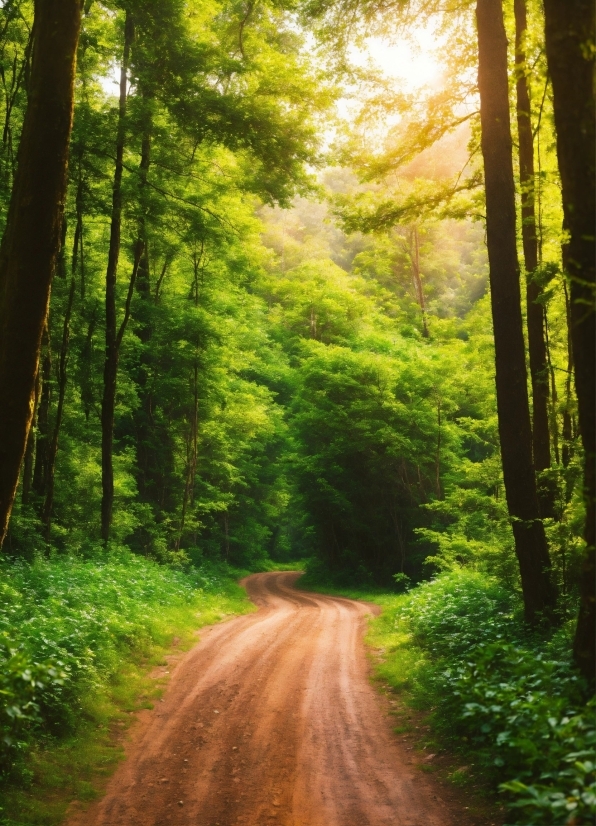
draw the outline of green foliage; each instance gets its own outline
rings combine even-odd
[[[569,737],[565,748],[560,750],[562,754],[562,766],[546,775],[545,782],[528,785],[518,780],[501,784],[502,789],[516,796],[511,808],[520,810],[527,826],[538,824],[591,824],[596,810],[596,766],[595,759],[596,736],[592,721],[581,714],[570,720],[563,718],[561,726],[570,730],[573,723],[580,735],[573,738]],[[568,751],[577,746],[578,739],[583,748],[579,751]]]
[[[62,670],[63,665],[61,661],[42,663],[32,661],[23,651],[11,647],[5,632],[0,651],[0,734],[2,746],[0,752],[0,770],[4,773],[10,765],[10,761],[15,749],[22,749],[27,739],[27,729],[43,722],[43,712],[40,706],[40,702],[60,694],[68,675],[66,671]]]
[[[563,628],[549,639],[528,631],[521,620],[519,600],[494,579],[483,574],[459,569],[446,573],[398,598],[386,599],[385,614],[373,622],[370,637],[374,645],[390,646],[387,662],[379,667],[379,673],[397,687],[407,685],[415,702],[431,709],[433,726],[438,736],[473,759],[475,765],[506,793],[511,812],[509,823],[526,826],[537,824],[591,823],[595,812],[594,769],[596,754],[596,728],[594,724],[594,700],[586,703],[585,686],[569,661],[569,628]]]
[[[485,646],[511,637],[512,628],[520,631],[519,621],[515,623],[513,615],[514,603],[511,594],[495,581],[473,572],[459,570],[441,576],[419,586],[408,595],[407,601],[401,609],[396,622],[406,621],[416,640],[426,650],[438,657],[444,652],[450,657],[465,657],[469,650],[477,646]]]
[[[433,457],[428,455],[428,435],[437,429],[431,387],[425,393],[419,382],[421,376],[410,363],[381,355],[313,344],[304,351],[300,388],[295,398],[292,423],[301,447],[294,469],[309,512],[324,540],[331,563],[340,568],[360,557],[365,567],[385,576],[399,568],[404,552],[402,532],[413,504],[432,489]],[[409,482],[417,476],[422,483]]]
[[[593,808],[593,733],[562,630],[550,642],[527,634],[520,621],[519,578],[500,465],[481,185],[472,4],[399,3],[388,21],[376,4],[363,4],[361,18],[343,2],[241,4],[222,0],[133,0],[125,8],[135,19],[124,133],[122,238],[117,285],[117,323],[123,322],[130,290],[130,317],[119,355],[114,435],[114,513],[110,545],[100,543],[101,413],[105,343],[105,283],[119,107],[111,77],[122,58],[125,7],[86,2],[80,45],[63,242],[51,299],[31,440],[0,573],[0,758],[4,781],[20,773],[34,741],[55,743],[99,722],[98,703],[130,679],[126,664],[141,663],[177,629],[247,608],[229,582],[227,563],[246,569],[265,569],[308,558],[305,584],[393,590],[370,634],[391,651],[380,672],[433,706],[437,730],[469,751],[507,792],[523,824],[582,822]],[[564,621],[575,611],[583,550],[581,456],[568,344],[566,288],[561,261],[561,206],[550,97],[547,91],[539,4],[531,0],[528,42],[536,148],[542,298],[548,325],[552,465],[543,478],[556,492],[555,518],[545,521]],[[395,32],[430,19],[445,39],[445,87],[411,93],[368,71],[349,70],[366,94],[334,149],[333,160],[350,165],[313,175],[329,135],[330,106],[340,94],[336,58],[356,31]],[[0,77],[4,126],[0,148],[0,220],[5,221],[24,111],[33,3],[10,0],[0,8]],[[55,431],[58,439],[51,518],[42,518],[48,489],[48,449]],[[66,366],[64,416],[56,432],[60,356]],[[75,295],[65,353],[59,353],[72,277]],[[315,52],[305,21],[314,17],[325,47]],[[435,571],[435,581],[413,587]]]
[[[74,559],[36,560],[32,563],[3,563],[0,614],[2,673],[0,685],[0,763],[4,780],[22,766],[22,761],[32,743],[41,736],[63,738],[73,733],[90,714],[93,700],[107,690],[127,661],[147,657],[152,647],[171,639],[171,624],[173,619],[178,633],[216,619],[219,612],[246,610],[247,604],[240,589],[230,584],[228,570],[211,566],[187,570],[163,566],[131,554],[128,550],[114,548],[109,555],[84,561]]]

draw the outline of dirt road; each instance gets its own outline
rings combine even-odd
[[[369,682],[362,636],[366,606],[352,601],[303,593],[292,588],[298,573],[255,574],[246,580],[247,592],[261,610],[208,629],[197,646],[177,664],[164,698],[135,731],[124,761],[110,781],[104,798],[68,822],[73,826],[306,826],[456,826],[432,781],[412,765],[410,755],[398,745],[379,697]]]

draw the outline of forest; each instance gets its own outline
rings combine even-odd
[[[370,633],[386,654],[379,676],[427,713],[435,735],[506,808],[506,824],[590,824],[596,814],[595,639],[594,8],[585,0],[77,0],[2,0],[0,15],[0,825],[60,824],[69,799],[90,795],[111,722],[144,697],[143,666],[176,634],[189,640],[199,624],[251,610],[235,580],[250,572],[302,568],[304,588],[364,596],[384,606]]]

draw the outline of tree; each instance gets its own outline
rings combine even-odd
[[[596,393],[595,334],[595,228],[596,222],[594,198],[595,172],[594,41],[595,12],[593,3],[588,0],[545,0],[545,35],[548,66],[552,81],[558,159],[561,178],[565,225],[569,235],[566,254],[567,274],[569,279],[571,334],[580,430],[584,451],[584,497],[586,505],[585,537],[587,548],[582,574],[580,611],[574,644],[574,656],[584,675],[594,684],[596,649],[595,633],[596,625],[595,605],[596,565],[595,551],[596,511],[595,507],[596,483],[596,413],[594,403]]]
[[[102,478],[101,533],[104,542],[109,541],[114,495],[113,446],[117,375],[120,348],[130,314],[130,305],[135,278],[138,270],[141,250],[136,254],[124,314],[120,327],[117,323],[116,308],[116,290],[121,241],[122,213],[122,183],[126,129],[129,60],[134,34],[134,24],[131,12],[127,11],[125,15],[123,53],[120,76],[120,89],[116,146],[116,158],[112,190],[112,208],[110,228],[110,239],[106,279],[105,306],[106,318],[104,376],[101,419],[102,429]]]
[[[542,291],[538,282],[539,256],[535,201],[535,172],[533,138],[528,73],[526,59],[527,13],[525,0],[514,0],[515,28],[516,92],[516,107],[519,149],[519,165],[521,200],[521,227],[526,279],[527,323],[529,360],[532,390],[532,440],[534,464],[537,475],[551,466],[548,404],[549,400],[549,386],[547,352],[545,338],[545,310],[540,300]],[[542,517],[550,517],[553,513],[553,492],[538,476],[538,493]]]
[[[4,541],[32,418],[32,409],[42,333],[46,320],[51,283],[60,247],[69,140],[72,123],[75,67],[81,17],[81,0],[38,0],[35,9],[34,38],[28,102],[18,154],[18,166],[12,190],[7,222],[0,251],[0,543]]]
[[[150,265],[145,235],[149,232],[150,211],[145,215],[142,191],[156,190],[162,200],[179,202],[178,210],[173,210],[181,224],[186,223],[185,211],[202,214],[198,236],[184,238],[191,244],[203,240],[205,219],[224,225],[229,221],[203,205],[200,192],[188,185],[195,177],[194,163],[200,146],[223,146],[237,154],[239,166],[245,165],[242,187],[270,201],[285,201],[295,187],[308,186],[303,162],[315,160],[315,134],[308,116],[304,118],[306,100],[323,102],[324,94],[315,88],[307,65],[299,66],[296,41],[280,38],[269,24],[279,11],[270,7],[257,21],[242,24],[240,58],[237,32],[230,38],[230,25],[239,23],[229,8],[224,16],[209,21],[213,37],[200,40],[193,28],[197,24],[178,2],[162,3],[158,7],[138,1],[128,7],[125,15],[115,164],[113,178],[110,243],[106,280],[106,340],[102,410],[102,500],[101,531],[104,542],[109,539],[114,499],[114,433],[119,354],[131,313],[136,275]],[[135,220],[132,269],[122,320],[117,326],[117,280],[123,229],[132,215]],[[156,111],[158,139],[168,141],[163,126],[164,119],[181,140],[176,153],[168,143],[168,157],[162,157],[159,171],[155,171],[151,153],[160,149],[151,142],[150,108]],[[274,74],[286,77],[285,87],[271,83],[270,59],[280,59],[300,70],[289,80],[287,65]],[[127,158],[140,142],[142,159],[138,168],[130,169]],[[170,173],[163,188],[156,180],[165,168]],[[267,54],[267,72],[260,68],[261,53]],[[127,191],[132,179],[140,184]]]
[[[550,578],[550,562],[538,502],[532,452],[532,435],[529,408],[516,239],[515,190],[512,157],[507,66],[507,45],[501,0],[478,0],[476,8],[478,40],[481,141],[485,175],[487,239],[495,352],[497,406],[505,491],[515,539],[516,553],[519,561],[526,621],[535,622],[543,615],[551,615],[555,604],[555,594]]]

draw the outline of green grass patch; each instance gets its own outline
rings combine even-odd
[[[156,666],[168,664],[167,655],[189,649],[196,641],[198,628],[256,609],[235,581],[236,572],[223,567],[182,570],[160,565],[120,549],[100,560],[40,559],[31,564],[15,563],[0,565],[0,660],[2,664],[0,715],[0,822],[1,826],[52,826],[60,823],[71,800],[89,801],[98,793],[122,756],[121,740],[136,711],[151,707],[164,690],[168,675],[150,677]]]
[[[304,571],[306,567],[308,560],[300,560],[282,562],[268,559],[262,561],[258,568],[259,571],[267,572],[271,571]]]

